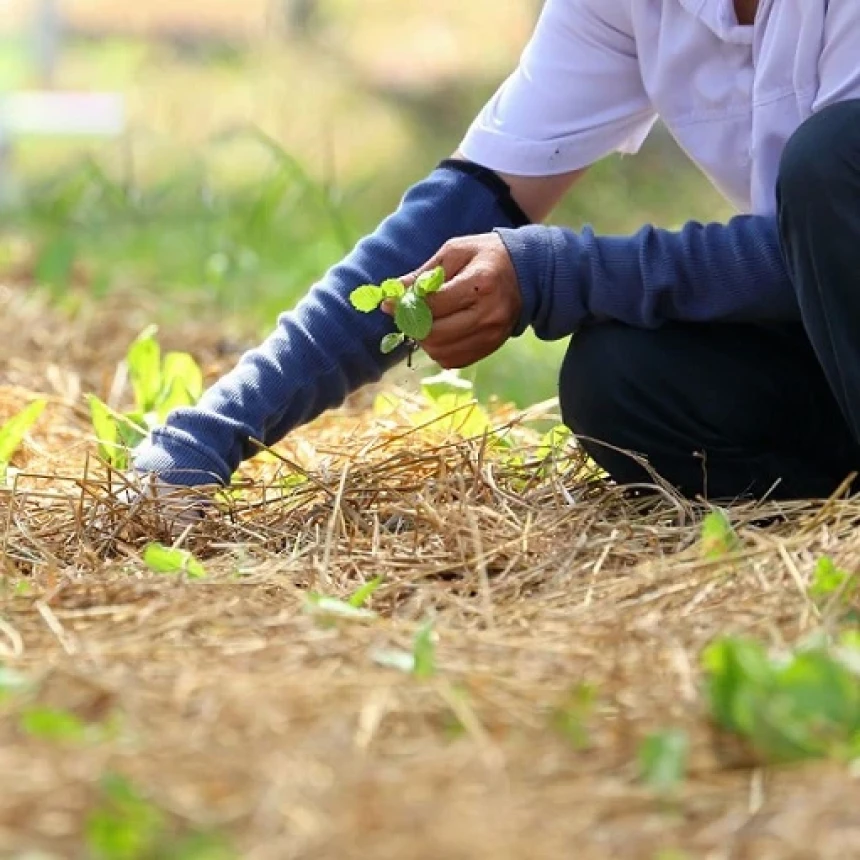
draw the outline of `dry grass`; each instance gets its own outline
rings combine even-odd
[[[102,772],[124,773],[182,826],[225,831],[246,858],[392,858],[656,857],[671,849],[706,858],[860,857],[856,781],[846,769],[814,766],[769,772],[756,768],[740,748],[710,731],[699,690],[698,654],[714,637],[730,631],[791,642],[820,623],[803,587],[817,555],[826,551],[848,567],[858,562],[857,504],[739,506],[730,512],[745,547],[733,563],[704,561],[697,544],[701,510],[668,498],[657,504],[632,500],[587,476],[577,455],[543,479],[534,464],[512,469],[481,440],[442,439],[412,430],[406,414],[376,419],[354,406],[299,433],[245,470],[249,488],[228,516],[213,515],[181,539],[207,563],[209,578],[189,583],[147,572],[138,555],[146,539],[169,537],[158,510],[129,513],[110,504],[88,432],[80,391],[110,391],[113,364],[147,312],[108,305],[70,322],[11,290],[0,308],[0,334],[8,360],[0,374],[0,421],[40,391],[53,400],[17,464],[25,469],[14,492],[0,492],[5,591],[0,580],[0,660],[38,681],[37,701],[96,721],[117,712],[119,733],[98,743],[62,744],[30,737],[20,730],[17,699],[0,704],[0,856],[36,848],[62,858],[85,857],[80,836]],[[676,802],[659,801],[636,782],[636,745],[651,729],[686,728],[694,742],[689,778]],[[323,626],[304,610],[308,587],[343,598],[377,574],[385,580],[370,602],[379,620]],[[376,664],[371,655],[380,648],[407,648],[419,623],[436,618],[439,673],[424,682]],[[580,750],[553,727],[553,713],[583,681],[596,686],[599,704],[587,721],[589,744]],[[312,479],[281,498],[260,504],[286,466],[279,457],[302,465]],[[202,328],[165,333],[189,345],[216,370],[220,347]],[[522,427],[516,436],[526,454],[534,438]],[[33,588],[25,595],[14,587],[24,577]]]

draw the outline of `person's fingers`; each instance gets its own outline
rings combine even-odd
[[[431,333],[421,343],[422,348],[429,353],[438,349],[445,349],[473,338],[477,327],[481,321],[476,308],[470,307],[434,321]]]
[[[445,273],[446,281],[451,279],[462,270],[474,256],[476,250],[468,240],[460,238],[447,241],[428,261],[418,268],[400,278],[406,287],[410,288],[419,276],[440,266],[442,267]]]

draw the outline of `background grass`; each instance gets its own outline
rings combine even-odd
[[[535,3],[520,2],[494,12],[493,38],[486,37],[487,4],[443,4],[433,9],[385,0],[363,5],[344,0],[322,4],[324,24],[311,38],[234,43],[188,36],[185,40],[111,36],[68,39],[56,77],[63,88],[119,90],[128,97],[130,132],[120,141],[22,139],[16,143],[14,182],[5,184],[7,205],[0,242],[0,276],[26,278],[66,303],[83,293],[100,295],[119,287],[158,294],[165,319],[192,303],[250,342],[264,335],[279,312],[294,305],[316,278],[394,207],[403,191],[454,149],[474,113],[513,66],[533,20]],[[670,227],[690,218],[720,218],[728,214],[724,203],[667,139],[659,132],[636,159],[611,158],[595,168],[553,218],[574,227],[587,221],[608,232],[630,232],[648,220]],[[522,405],[551,396],[564,343],[542,344],[527,334],[472,370],[482,397],[494,394]],[[26,87],[34,81],[21,40],[7,37],[0,45],[0,89]]]

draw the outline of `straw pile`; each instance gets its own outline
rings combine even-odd
[[[111,390],[115,363],[147,314],[122,302],[63,318],[14,290],[5,292],[0,323],[6,361],[0,375],[0,422],[40,392],[53,400],[16,462],[22,470],[13,492],[1,492],[0,664],[30,679],[29,693],[0,701],[0,856],[86,857],[84,831],[105,773],[121,773],[161,813],[174,833],[218,833],[246,858],[487,858],[574,857],[841,858],[860,856],[859,789],[848,769],[818,765],[765,772],[708,724],[700,691],[699,654],[714,637],[731,631],[791,643],[820,623],[804,591],[816,556],[825,553],[856,568],[860,507],[851,503],[739,506],[729,512],[745,547],[735,564],[703,560],[697,539],[704,509],[675,499],[633,500],[591,475],[576,451],[547,471],[532,456],[536,437],[510,411],[498,410],[498,421],[512,424],[524,464],[514,465],[488,443],[414,430],[409,405],[383,418],[354,405],[299,432],[242,471],[246,483],[226,514],[213,513],[179,539],[205,563],[208,577],[194,581],[148,572],[139,556],[148,539],[172,540],[162,512],[145,506],[133,516],[110,497],[120,484],[97,464],[81,392]],[[657,799],[636,779],[636,748],[648,731],[683,728],[693,741],[688,778],[675,801]],[[51,741],[23,730],[20,710],[35,703],[112,729],[89,739]],[[377,575],[384,581],[368,602],[378,618],[322,621],[306,609],[308,590],[343,599]],[[429,618],[435,619],[437,674],[424,681],[380,663],[379,654],[411,650],[414,633]],[[593,685],[597,699],[578,740],[559,730],[555,716],[582,684]],[[227,358],[209,333],[189,327],[164,333],[166,343],[183,338],[215,373]],[[298,466],[308,480],[282,482]]]

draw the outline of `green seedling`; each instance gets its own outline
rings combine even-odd
[[[378,664],[387,668],[394,669],[421,679],[427,679],[432,677],[437,673],[435,639],[434,625],[431,620],[419,628],[415,635],[411,652],[399,649],[375,649],[371,654],[371,658]]]
[[[11,418],[0,427],[0,484],[5,484],[11,459],[20,446],[27,433],[36,422],[43,412],[47,402],[44,398],[31,403]]]
[[[367,601],[378,589],[383,584],[383,577],[376,577],[358,588],[350,597],[348,601],[349,605],[356,608],[362,608]]]
[[[89,396],[90,413],[94,430],[99,446],[99,455],[114,468],[121,471],[129,467],[128,452],[143,440],[150,429],[162,423],[173,409],[196,404],[203,392],[203,376],[200,367],[190,354],[182,352],[169,352],[163,358],[160,346],[156,338],[157,328],[149,325],[130,345],[125,360],[134,397],[134,408],[127,412],[117,412],[94,395]]]
[[[724,557],[737,549],[739,545],[738,537],[725,513],[719,509],[715,509],[708,514],[703,521],[701,529],[701,550],[703,558],[710,560],[717,560]]]
[[[145,548],[143,554],[143,562],[152,572],[171,575],[185,574],[191,578],[205,578],[207,574],[204,566],[191,552],[177,548],[167,547],[157,542],[151,542]]]
[[[762,645],[754,641],[731,637],[718,640],[703,653],[703,664],[706,675],[706,691],[712,718],[719,727],[742,737],[766,763],[782,763],[814,758],[854,759],[860,752],[860,649],[851,637],[843,637],[839,646],[813,645],[785,656],[771,657]]]
[[[377,617],[376,613],[370,610],[339,599],[312,592],[305,597],[305,607],[310,613],[331,620],[338,618],[357,620],[372,620]]]
[[[810,597],[819,605],[824,605],[832,598],[839,594],[839,602],[849,604],[857,592],[857,579],[853,574],[837,567],[831,558],[826,556],[819,559],[815,568],[809,590]]]
[[[552,713],[552,727],[568,741],[575,750],[585,750],[590,746],[591,741],[588,729],[588,723],[594,711],[597,699],[597,691],[593,685],[586,683],[577,685],[568,692],[564,700]]]
[[[33,737],[54,742],[69,742],[74,743],[84,741],[88,734],[88,725],[71,711],[35,706],[25,710],[20,717],[19,725],[24,732]]]
[[[417,631],[413,643],[413,673],[417,678],[426,679],[435,675],[437,670],[434,626],[432,621],[428,621]]]
[[[109,773],[102,777],[98,804],[87,816],[85,831],[87,856],[96,860],[155,860],[168,857],[174,860],[235,860],[237,855],[219,834],[194,831],[179,833],[167,815],[152,802],[125,777]]]
[[[427,296],[441,289],[445,281],[445,270],[440,266],[419,276],[416,280],[411,289],[407,290],[399,279],[389,279],[378,285],[362,285],[351,293],[350,300],[353,307],[364,313],[371,313],[388,300],[394,304],[394,321],[398,331],[385,336],[381,341],[380,348],[384,354],[389,354],[408,341],[412,343],[423,340],[430,334],[433,322],[432,312],[426,300]]]
[[[136,860],[152,856],[166,829],[165,816],[139,793],[129,781],[119,775],[109,774],[102,779],[100,804],[88,815],[85,832],[87,846],[90,856],[100,860]]]
[[[661,794],[668,794],[675,790],[685,779],[689,744],[689,740],[685,732],[673,729],[654,733],[644,739],[638,748],[638,768],[640,780],[647,786]]]

